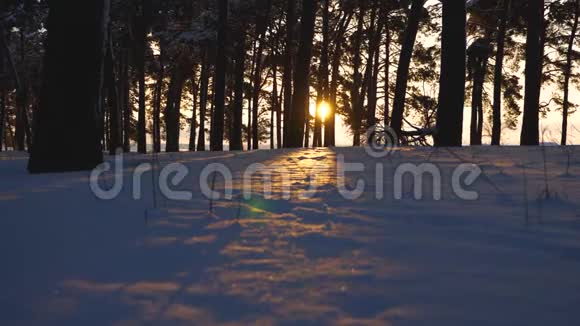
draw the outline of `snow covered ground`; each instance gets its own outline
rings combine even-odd
[[[89,187],[89,173],[31,176],[25,173],[26,155],[0,153],[0,325],[273,325],[580,325],[580,148],[482,148],[459,149],[399,149],[389,156],[374,160],[362,148],[268,151],[245,153],[190,153],[124,157],[122,192],[113,200],[98,199]],[[186,179],[171,189],[191,191],[193,199],[184,201],[166,199],[156,185],[160,176],[144,173],[140,200],[133,200],[133,169],[144,162],[160,168],[177,161],[190,169]],[[427,179],[422,200],[413,199],[412,178],[406,176],[402,200],[395,200],[395,170],[403,163],[433,163],[442,174],[442,201],[433,200],[432,182]],[[211,163],[223,163],[233,173],[233,199],[210,201],[202,195],[199,179],[202,169]],[[468,190],[478,192],[479,198],[473,201],[460,200],[452,188],[452,172],[463,163],[475,163],[484,172]],[[243,172],[255,162],[274,168],[272,197],[262,195],[263,175],[253,175],[254,194],[250,200],[241,196]],[[340,194],[338,185],[344,182],[351,191],[361,179],[366,189],[360,198],[349,200]],[[350,163],[363,163],[365,171],[336,176],[338,158]],[[100,185],[113,185],[113,172],[103,174]],[[214,189],[222,193],[226,183],[218,176]],[[376,198],[383,179],[385,194]],[[376,177],[378,163],[383,178]],[[292,199],[283,199],[288,190]]]

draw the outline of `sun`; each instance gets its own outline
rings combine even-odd
[[[330,113],[330,106],[326,101],[322,101],[319,105],[318,109],[318,113],[322,121],[325,121],[328,117]]]
[[[316,112],[316,104],[314,103],[310,103],[309,109],[310,117],[315,117],[318,113],[318,117],[323,121],[325,121],[330,113],[330,105],[325,101],[323,101],[318,104],[318,112]]]

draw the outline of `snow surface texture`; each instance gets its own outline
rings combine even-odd
[[[87,173],[34,176],[25,173],[25,155],[0,153],[0,325],[194,325],[217,324],[279,325],[340,324],[368,325],[580,325],[580,182],[579,149],[545,148],[527,148],[399,149],[388,158],[370,159],[363,149],[328,149],[240,153],[200,153],[125,157],[125,186],[119,198],[107,202],[96,198],[90,191]],[[224,163],[234,171],[234,194],[239,194],[244,167],[257,162],[287,167],[294,197],[289,201],[280,199],[281,184],[274,182],[274,198],[260,197],[260,176],[255,176],[256,193],[250,201],[240,198],[211,202],[200,194],[199,171],[211,162]],[[178,161],[190,167],[191,175],[177,188],[193,190],[193,200],[182,202],[166,200],[146,180],[142,200],[132,200],[132,168],[143,162],[159,162],[160,167]],[[443,171],[443,201],[413,200],[410,184],[400,202],[392,198],[393,170],[399,163],[436,163]],[[472,188],[481,193],[478,201],[461,201],[450,192],[448,174],[461,162],[478,163],[485,173]],[[368,171],[348,174],[345,181],[352,188],[361,177],[368,186],[362,198],[352,201],[343,199],[336,190],[336,155],[344,155],[347,162],[364,162]],[[385,199],[375,200],[375,163],[384,163]],[[312,182],[319,188],[314,199],[301,199],[298,195]],[[224,183],[217,177],[215,189],[223,191]],[[304,177],[314,168],[316,178]],[[548,174],[549,188],[547,192],[544,171]],[[149,172],[143,179],[152,180]]]

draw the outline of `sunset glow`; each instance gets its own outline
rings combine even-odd
[[[323,121],[325,121],[328,116],[330,111],[330,107],[328,103],[325,101],[323,101],[318,104],[318,111],[316,108],[316,104],[314,103],[310,103],[309,109],[309,113],[312,118],[316,117],[317,113],[319,118]]]

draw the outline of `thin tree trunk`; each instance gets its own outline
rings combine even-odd
[[[315,147],[322,147],[323,143],[322,136],[323,117],[320,114],[319,110],[322,102],[328,102],[329,84],[329,56],[330,28],[329,23],[330,17],[329,8],[330,4],[330,0],[324,0],[323,11],[322,15],[323,20],[322,33],[322,46],[320,60],[320,64],[318,80],[318,90],[319,94],[318,97],[315,121],[315,138],[314,143]],[[327,116],[323,118],[328,119],[331,117]]]
[[[469,54],[474,59],[470,60],[471,64],[472,76],[472,94],[471,115],[470,138],[470,142],[471,146],[478,146],[482,145],[483,127],[484,120],[483,113],[483,93],[489,56],[489,47],[491,35],[491,31],[488,31],[484,40],[482,41],[476,41],[473,46],[474,52]]]
[[[258,45],[256,54],[254,75],[253,80],[252,116],[252,148],[255,150],[259,149],[259,111],[260,95],[262,88],[262,83],[263,51],[264,51],[266,34],[268,26],[268,18],[270,14],[271,4],[271,0],[267,0],[265,4],[263,4],[265,7],[258,8],[258,13],[256,19],[256,30],[258,38]]]
[[[25,139],[30,150],[31,145],[31,133],[26,112],[27,100],[27,93],[26,84],[22,79],[19,74],[15,63],[7,44],[4,33],[4,28],[2,24],[0,24],[0,37],[2,40],[0,43],[0,50],[5,55],[7,63],[11,70],[16,86],[16,102],[15,135],[13,140],[15,143],[15,150],[24,151],[25,149]],[[24,35],[21,29],[21,50],[22,48],[20,59],[22,66],[24,63]]]
[[[257,41],[254,39],[252,50],[253,48],[252,55],[252,62],[250,74],[251,83],[247,92],[248,107],[247,126],[246,130],[247,142],[247,149],[248,151],[252,150],[252,106],[254,93],[252,90],[252,85],[254,76],[254,72],[256,68]]]
[[[6,100],[6,91],[2,88],[0,91],[0,152],[3,151],[4,136],[5,132]],[[4,30],[0,25],[0,75],[3,75],[5,72],[5,63],[4,56],[5,58],[4,49]]]
[[[304,146],[302,147],[309,148],[310,146],[310,128],[311,122],[310,107],[310,103],[308,102],[307,104],[305,116],[304,136]],[[308,100],[309,102],[309,97]]]
[[[283,140],[284,147],[289,141],[289,129],[291,117],[293,88],[292,83],[293,72],[292,65],[293,61],[292,60],[294,52],[294,30],[296,22],[295,7],[295,0],[287,0],[286,21],[286,36],[284,62],[283,84],[284,92],[284,106],[283,113],[284,117]]]
[[[117,84],[114,64],[115,60],[113,53],[113,48],[112,39],[110,39],[107,45],[106,72],[106,79],[108,94],[108,106],[109,110],[108,114],[109,120],[109,152],[112,156],[116,153],[117,149],[122,147],[122,141],[121,118],[119,100],[117,89]]]
[[[138,110],[137,133],[138,152],[143,154],[147,152],[146,127],[146,106],[145,99],[146,101],[145,66],[145,55],[143,43],[140,44],[143,46],[140,46],[138,51],[137,58],[137,74],[139,91],[138,92]]]
[[[93,169],[103,161],[103,154],[100,140],[98,103],[102,100],[100,96],[103,83],[103,61],[109,14],[109,2],[104,0],[88,0],[80,2],[51,1],[47,28],[48,34],[44,64],[43,87],[41,97],[41,106],[38,111],[34,141],[28,167],[31,173],[61,172]],[[84,37],[78,38],[79,33]]]
[[[233,117],[230,149],[234,151],[239,151],[243,150],[242,131],[243,133],[243,113],[244,91],[244,80],[246,52],[246,35],[244,26],[239,26],[238,37],[236,48],[235,65],[235,78],[233,112]]]
[[[443,0],[443,22],[442,41],[441,64],[441,75],[439,97],[439,106],[437,112],[437,133],[435,137],[435,142],[437,146],[458,147],[462,146],[463,117],[465,94],[465,85],[466,33],[466,6],[464,1],[448,0]]]
[[[391,39],[390,31],[387,27],[386,31],[385,44],[385,61],[384,65],[385,73],[384,71],[385,76],[384,85],[384,125],[387,126],[390,124],[390,95],[389,97],[390,91],[390,63],[391,65],[390,59],[391,51],[390,53]]]
[[[542,27],[544,24],[544,0],[530,0],[528,3],[528,13],[526,51],[526,68],[525,73],[526,77],[525,86],[524,111],[521,139],[521,146],[535,146],[539,145],[539,110],[541,86],[541,71],[543,52],[542,47]]]
[[[137,46],[137,58],[136,62],[139,88],[138,112],[137,133],[138,152],[143,154],[147,152],[147,141],[146,118],[146,85],[145,58],[147,50],[147,36],[150,19],[151,1],[153,0],[142,0],[141,16],[139,22]]]
[[[337,101],[338,79],[339,79],[341,58],[343,53],[343,36],[353,17],[352,11],[344,15],[342,20],[339,24],[336,33],[333,38],[335,45],[333,51],[331,67],[331,80],[329,88],[329,111],[325,126],[325,146],[330,147],[336,145],[335,136],[336,113]]]
[[[4,90],[0,90],[0,153],[3,149],[4,137],[5,131],[5,127],[6,103],[5,92]],[[0,59],[0,67],[2,67],[2,63]],[[0,73],[2,72],[2,68],[0,68]]]
[[[283,147],[282,128],[282,104],[284,89],[282,85],[282,89],[277,100],[276,117],[276,132],[277,146],[276,148],[280,149]]]
[[[190,126],[189,144],[189,148],[188,148],[190,152],[194,152],[196,149],[196,140],[197,118],[198,96],[199,90],[197,76],[197,64],[192,71],[193,73],[191,78],[192,88],[191,90],[193,99],[192,108],[192,112]]]
[[[228,8],[228,0],[218,0],[218,26],[217,47],[216,64],[214,86],[214,105],[215,107],[213,111],[212,125],[210,146],[212,151],[223,151],[224,134],[225,104],[226,78],[227,57],[226,54],[227,30]]]
[[[201,72],[200,95],[200,117],[198,135],[197,151],[206,151],[205,142],[205,124],[207,105],[209,82],[209,50],[207,46],[203,49],[203,55]]]
[[[179,144],[181,125],[181,102],[184,84],[186,76],[185,72],[192,69],[188,61],[190,59],[183,55],[178,59],[178,63],[174,66],[168,92],[165,112],[166,134],[166,152],[179,152]]]
[[[563,104],[563,114],[562,133],[561,146],[567,146],[568,123],[570,103],[569,100],[569,93],[571,75],[573,66],[574,44],[578,28],[580,12],[580,0],[575,1],[576,6],[575,15],[574,21],[568,45],[568,49],[566,55],[566,65],[564,73],[564,83],[563,87],[564,91]]]
[[[360,138],[362,114],[362,109],[360,106],[361,99],[360,98],[360,89],[362,81],[360,72],[361,64],[361,57],[362,37],[364,25],[364,20],[366,13],[366,0],[358,0],[359,10],[357,26],[353,48],[353,82],[351,90],[352,127],[353,137],[353,146],[361,146]]]
[[[411,10],[409,14],[408,21],[403,42],[398,65],[396,86],[395,87],[395,95],[391,120],[391,126],[396,133],[400,134],[402,130],[403,119],[405,108],[405,102],[407,90],[409,71],[411,61],[414,47],[419,26],[420,19],[425,0],[413,0]]]
[[[309,77],[314,35],[314,30],[316,11],[317,6],[316,1],[308,0],[303,0],[302,5],[301,36],[300,41],[294,74],[294,85],[295,89],[292,101],[292,109],[289,127],[289,142],[284,146],[291,148],[298,148],[302,146],[304,138],[304,128],[308,111],[309,101]]]
[[[256,55],[254,73],[253,77],[252,106],[251,114],[252,120],[252,131],[251,135],[252,143],[252,149],[256,150],[259,149],[259,106],[260,94],[262,83],[261,78],[262,70],[263,47],[264,43],[263,34],[260,34]]]
[[[369,61],[372,56],[372,63],[369,67],[370,71],[370,76],[367,87],[368,89],[368,104],[366,120],[367,128],[374,126],[377,122],[376,116],[377,96],[379,66],[381,36],[386,18],[386,12],[384,8],[380,8],[378,25],[375,31],[371,35],[371,40],[369,44]]]
[[[164,48],[163,44],[160,44],[159,64],[159,68],[155,90],[154,98],[153,111],[153,151],[157,153],[161,152],[161,105],[162,93],[165,76]]]
[[[270,145],[271,149],[275,149],[275,136],[274,132],[275,114],[279,111],[278,94],[278,76],[277,71],[278,67],[274,63],[272,70],[273,85],[272,96],[271,120],[270,133]]]
[[[17,151],[25,151],[25,134],[26,136],[25,128],[25,124],[27,105],[28,93],[27,89],[26,82],[23,78],[19,78],[18,86],[16,93],[16,119],[15,126],[16,148]],[[24,36],[24,30],[25,26],[22,26],[20,30],[20,64],[22,67],[25,63]]]
[[[512,0],[502,0],[502,8],[497,35],[497,49],[495,62],[494,75],[493,114],[492,140],[490,145],[497,146],[501,146],[502,121],[502,94],[503,72],[503,67],[505,52],[505,41],[507,26],[507,18],[510,2]]]
[[[125,153],[130,152],[130,143],[132,108],[130,104],[130,93],[129,70],[129,53],[127,49],[123,49],[123,56],[120,83],[120,87],[122,91],[121,97],[122,97],[121,104],[122,102],[123,118],[123,149]]]

